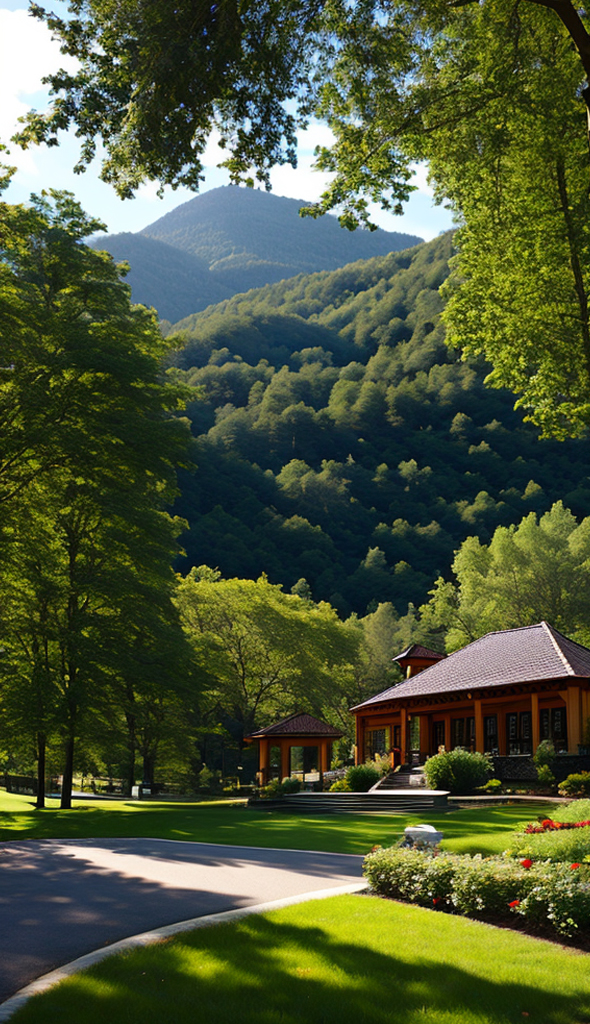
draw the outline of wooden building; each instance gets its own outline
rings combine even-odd
[[[443,747],[448,750],[458,746],[502,756],[532,754],[542,739],[552,740],[558,753],[576,754],[584,739],[585,724],[590,714],[590,650],[560,634],[545,621],[533,626],[488,634],[447,657],[415,644],[394,659],[406,672],[406,679],[351,709],[356,718],[356,759],[358,764],[380,752],[391,751],[392,766],[413,759],[422,761]]]
[[[332,743],[344,735],[334,727],[306,713],[295,713],[268,727],[258,730],[245,738],[246,742],[258,741],[259,759],[259,766],[257,775],[259,784],[264,785],[274,777],[282,778],[301,775],[303,780],[308,775],[321,777],[330,767]],[[300,765],[293,764],[295,751],[300,756]],[[274,759],[273,748],[278,748]]]

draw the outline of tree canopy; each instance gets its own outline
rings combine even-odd
[[[175,465],[187,462],[188,436],[185,423],[173,415],[187,391],[163,378],[162,359],[167,350],[152,312],[130,304],[129,292],[110,256],[91,250],[83,240],[95,227],[68,193],[32,197],[31,206],[0,205],[0,333],[4,361],[0,374],[0,415],[3,421],[3,456],[0,468],[0,566],[1,706],[4,728],[16,727],[36,744],[41,771],[46,740],[57,735],[64,750],[62,804],[69,807],[76,740],[99,718],[117,728],[129,707],[129,695],[149,684],[148,652],[157,646],[182,650],[183,638],[172,601],[174,582],[172,567],[180,526],[165,510],[176,494]],[[159,686],[164,693],[172,686],[175,665],[169,650],[166,663],[159,663]],[[120,679],[125,679],[127,704],[118,697]]]
[[[327,708],[346,718],[344,677],[352,675],[352,664],[358,660],[361,641],[360,631],[341,622],[333,608],[326,603],[314,604],[311,600],[296,593],[286,595],[280,586],[270,584],[264,576],[256,580],[235,579],[223,580],[217,571],[201,565],[180,581],[177,599],[185,628],[194,649],[196,661],[208,675],[207,698],[222,723],[240,744],[251,731],[291,712],[304,710],[319,715]]]
[[[48,115],[31,114],[21,139],[56,143],[58,131],[73,123],[85,141],[81,164],[93,157],[97,138],[106,148],[103,176],[128,196],[144,177],[197,187],[204,149],[211,131],[219,130],[232,180],[267,180],[270,165],[294,158],[295,130],[313,114],[331,127],[334,143],[318,152],[318,166],[335,174],[314,213],[337,207],[349,228],[366,219],[369,200],[399,212],[411,188],[411,162],[426,158],[438,197],[448,199],[463,221],[455,279],[461,286],[448,314],[452,342],[471,352],[483,352],[495,367],[489,381],[516,390],[529,415],[548,432],[560,436],[584,430],[590,417],[590,333],[587,261],[589,215],[587,109],[590,45],[585,7],[570,0],[491,0],[451,3],[441,0],[365,0],[350,5],[343,0],[266,0],[263,4],[227,0],[207,8],[180,2],[173,11],[162,1],[70,0],[69,18],[58,18],[33,5],[33,12],[46,19],[67,52],[82,61],[78,73],[52,75],[53,106]]]
[[[559,630],[587,645],[589,637],[588,624],[590,613],[590,516],[579,523],[561,501],[539,518],[533,511],[516,526],[497,528],[489,544],[481,544],[476,537],[467,537],[457,553],[453,564],[454,582],[438,579],[429,603],[422,608],[421,629],[425,637],[432,631],[443,631],[448,652],[468,644],[488,632],[527,626],[545,619]]]

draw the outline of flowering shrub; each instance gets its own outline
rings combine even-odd
[[[539,927],[549,927],[561,935],[571,935],[578,929],[590,929],[590,867],[583,864],[557,864],[533,862],[529,867],[510,859],[495,857],[484,858],[398,848],[376,850],[365,858],[364,873],[373,891],[385,897],[401,899],[424,906],[450,909],[467,916],[496,919],[517,914]]]
[[[550,831],[555,831],[566,830],[590,826],[590,820],[574,822],[561,822],[550,819],[544,819],[538,825],[528,824],[524,829],[524,834],[541,834]]]
[[[590,855],[590,828],[586,827],[545,832],[541,834],[528,834],[512,835],[510,842],[510,855],[516,859],[530,858],[535,861],[549,861],[555,863],[565,863],[580,862]]]
[[[570,863],[583,861],[590,856],[590,800],[581,800],[559,809],[559,820],[547,818],[535,823],[523,825],[520,831],[511,837],[509,856],[520,859],[526,857],[535,860]]]
[[[489,756],[481,753],[472,753],[462,748],[456,748],[451,751],[446,751],[429,758],[424,765],[424,772],[428,785],[432,789],[448,790],[452,793],[467,793],[484,784],[492,769],[492,765]]]

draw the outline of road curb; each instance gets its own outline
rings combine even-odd
[[[309,892],[295,896],[191,919],[128,937],[84,955],[42,976],[20,990],[0,1004],[0,1024],[6,1021],[32,997],[48,990],[67,978],[100,962],[108,957],[162,941],[183,932],[235,921],[251,915],[263,913],[314,900],[324,899],[331,896],[358,893],[367,889],[367,883],[363,881],[342,886]]]

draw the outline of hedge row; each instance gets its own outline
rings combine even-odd
[[[519,914],[534,926],[554,930],[560,935],[571,936],[577,932],[590,930],[590,865],[541,863],[526,867],[517,861],[495,857],[484,858],[399,848],[383,849],[378,848],[365,858],[364,873],[374,893],[390,898],[398,899],[437,909],[445,909],[467,916],[495,920]]]

